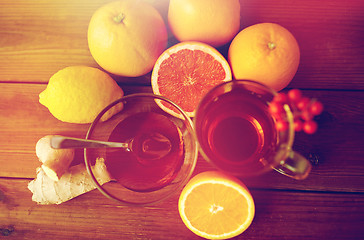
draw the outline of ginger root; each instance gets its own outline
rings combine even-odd
[[[56,149],[52,148],[50,142],[52,135],[47,135],[38,140],[36,147],[36,154],[40,161],[43,163],[41,167],[48,177],[57,182],[66,171],[69,167],[74,157],[74,149]]]
[[[84,164],[78,164],[80,165],[73,166],[68,169],[59,180],[60,181],[55,181],[46,175],[43,168],[39,168],[36,179],[32,180],[28,185],[28,189],[33,193],[32,200],[38,203],[43,205],[50,204],[59,204],[65,202],[69,200],[92,190],[96,188],[96,187],[88,173]],[[92,166],[94,174],[98,181],[101,185],[111,180],[106,168],[103,158],[98,158],[95,165]]]

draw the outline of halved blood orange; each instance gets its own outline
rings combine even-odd
[[[199,42],[188,41],[179,43],[165,50],[157,60],[153,69],[151,79],[152,88],[154,94],[161,95],[171,100],[181,107],[186,112],[189,117],[194,117],[195,110],[202,97],[213,87],[221,83],[232,79],[231,70],[227,61],[222,54],[210,45]],[[158,104],[164,110],[175,116],[179,116],[171,106]]]

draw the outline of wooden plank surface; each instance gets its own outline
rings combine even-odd
[[[323,191],[364,192],[364,165],[362,164],[364,144],[362,137],[364,132],[363,117],[364,96],[363,92],[319,91],[303,91],[307,96],[320,98],[325,106],[325,110],[318,120],[319,126],[319,131],[315,135],[297,134],[296,138],[295,149],[307,157],[313,154],[319,158],[315,164],[311,175],[307,180],[300,182],[289,179],[276,173],[268,175],[267,179],[261,177],[247,180],[250,185],[255,187],[266,188],[314,190]],[[45,84],[0,84],[2,91],[0,98],[0,110],[8,113],[0,116],[0,165],[5,166],[0,169],[0,176],[28,178],[35,178],[35,168],[40,165],[35,154],[35,145],[38,139],[49,134],[61,134],[76,137],[85,137],[89,125],[70,124],[61,122],[53,117],[46,108],[38,102],[38,94],[45,88]],[[146,92],[151,91],[151,87],[132,87],[124,86],[126,94],[137,92]],[[201,170],[209,169],[209,164],[201,163]],[[82,162],[84,158],[81,151],[76,162]],[[205,161],[201,157],[199,161]],[[15,166],[22,166],[21,169]]]
[[[301,54],[301,59],[299,69],[295,77],[290,86],[294,87],[303,88],[338,89],[364,89],[364,83],[363,79],[364,69],[364,45],[362,28],[364,28],[364,2],[359,0],[348,0],[344,1],[326,0],[307,0],[303,2],[299,0],[289,1],[249,0],[241,1],[243,7],[242,12],[242,26],[248,26],[260,22],[276,22],[288,28],[295,36],[300,46]]]
[[[123,207],[104,197],[97,191],[93,191],[56,207],[50,206],[36,206],[30,199],[30,193],[25,190],[27,181],[23,180],[12,180],[0,179],[0,228],[7,229],[14,229],[8,239],[168,239],[172,240],[181,239],[201,239],[189,231],[179,218],[177,205],[178,199],[178,193],[164,203],[151,207]],[[345,239],[359,240],[358,236],[364,236],[364,194],[351,194],[300,192],[256,190],[252,189],[252,193],[256,206],[256,215],[252,225],[239,239],[255,239],[259,240],[286,239],[306,239],[310,240],[325,239]]]
[[[85,137],[90,124],[72,124],[62,122],[52,116],[46,107],[39,103],[39,93],[46,89],[46,84],[27,84],[15,83],[17,84],[0,83],[1,92],[0,97],[0,164],[4,166],[0,171],[0,177],[6,177],[35,178],[35,168],[40,165],[35,154],[35,144],[41,137],[51,134],[57,134],[74,137]],[[139,91],[147,92],[152,90],[150,87],[139,87],[127,86],[123,88],[126,94]],[[78,159],[78,163],[84,160]]]
[[[364,89],[364,57],[364,44],[362,30],[364,26],[364,2],[360,0],[334,1],[326,0],[321,1],[311,0],[307,1],[303,4],[301,0],[285,1],[255,0],[241,0],[241,28],[260,22],[273,22],[281,24],[290,30],[296,37],[301,49],[301,60],[298,72],[290,86],[302,88],[339,89]],[[87,44],[87,29],[89,20],[96,9],[103,4],[112,0],[87,1],[83,0],[68,1],[64,0],[44,1],[2,1],[0,11],[0,81],[21,82],[47,82],[50,76],[63,67],[81,64],[92,66],[97,66],[90,54]],[[166,19],[168,0],[144,0],[153,3]],[[149,84],[149,77],[129,78],[115,77],[118,81],[132,83]],[[228,45],[219,49],[225,54]]]
[[[302,89],[307,96],[316,97],[323,102],[326,111],[318,118],[319,130],[315,135],[296,134],[294,149],[311,159],[314,164],[312,172],[306,180],[297,181],[274,172],[256,178],[244,179],[254,197],[257,209],[253,225],[236,239],[364,239],[364,165],[363,158],[364,140],[364,43],[363,39],[364,19],[364,2],[360,0],[337,1],[333,0],[291,0],[241,0],[241,28],[260,22],[273,22],[281,24],[291,31],[298,40],[301,51],[301,62],[296,76],[288,87]],[[41,137],[48,134],[61,134],[78,137],[84,137],[89,126],[59,122],[38,101],[38,94],[45,89],[48,79],[58,70],[71,65],[85,65],[98,67],[90,54],[87,44],[87,26],[92,13],[101,5],[114,0],[97,0],[93,1],[79,0],[70,1],[64,0],[0,0],[0,239],[200,239],[186,228],[179,217],[177,206],[179,193],[166,201],[155,206],[141,208],[123,207],[107,199],[96,190],[58,206],[39,206],[31,201],[31,194],[27,189],[27,184],[35,175],[35,169],[40,165],[35,154],[35,142]],[[151,92],[150,73],[136,78],[128,78],[111,75],[127,93]],[[166,21],[168,0],[143,0],[154,4]],[[195,173],[213,169],[200,155]],[[76,153],[75,164],[83,161],[82,151]],[[217,49],[226,57],[228,49],[227,45]],[[169,32],[169,45],[177,42]]]
[[[84,65],[98,67],[97,63],[93,59],[88,48],[87,37],[87,30],[90,19],[95,10],[106,3],[114,0],[104,0],[92,1],[78,0],[74,1],[62,0],[56,0],[48,1],[44,0],[36,1],[19,0],[13,1],[9,1],[1,0],[0,17],[0,81],[11,82],[47,82],[51,75],[62,68],[73,65]],[[112,76],[119,81],[124,82],[149,84],[150,80],[145,76],[134,78],[127,78]],[[167,9],[168,1],[164,0],[145,0],[151,3],[165,16]]]

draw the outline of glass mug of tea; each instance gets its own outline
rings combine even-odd
[[[220,84],[215,87],[206,94],[201,101],[198,106],[194,120],[195,130],[201,153],[206,160],[219,169],[233,175],[244,177],[254,176],[259,175],[274,169],[283,174],[291,177],[295,179],[303,179],[307,177],[311,169],[311,165],[309,161],[301,155],[292,150],[294,138],[294,128],[293,115],[288,105],[284,106],[283,117],[287,119],[288,125],[287,130],[282,131],[277,129],[275,125],[276,119],[269,113],[269,104],[277,93],[273,90],[257,82],[246,80],[234,80]]]
[[[84,153],[86,167],[98,189],[106,196],[125,205],[143,206],[156,203],[178,192],[188,181],[195,167],[198,154],[197,142],[195,138],[192,121],[178,105],[163,97],[148,93],[138,93],[125,96],[109,105],[98,115],[89,128],[86,139],[96,141],[104,141],[110,143],[125,143],[128,147],[120,148],[101,147],[93,148],[85,148]],[[100,158],[104,159],[105,167],[111,178],[110,182],[104,183],[99,179],[97,169],[93,167]],[[175,117],[161,109],[158,104],[168,104],[180,117]],[[111,109],[122,109],[107,121],[101,121],[102,117]]]

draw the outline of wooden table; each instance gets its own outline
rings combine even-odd
[[[276,22],[286,27],[297,37],[301,50],[301,60],[298,72],[288,88],[301,88],[307,96],[316,97],[324,103],[325,110],[319,119],[319,131],[313,135],[297,134],[294,148],[313,161],[313,171],[306,180],[296,181],[274,172],[245,181],[251,191],[256,203],[256,216],[250,228],[237,239],[364,239],[364,39],[364,2],[360,0],[328,1],[302,0],[242,0],[242,28],[260,22]],[[40,206],[31,201],[31,194],[27,188],[28,182],[35,177],[35,169],[40,166],[35,153],[35,145],[38,139],[49,134],[61,134],[84,138],[88,126],[63,123],[54,118],[38,101],[38,95],[45,87],[50,76],[60,69],[72,65],[97,66],[88,50],[86,33],[89,20],[95,10],[109,0],[70,0],[0,0],[0,7],[0,239],[200,239],[187,229],[180,219],[177,208],[178,194],[155,206],[140,208],[121,206],[105,197],[96,190],[57,206]],[[126,93],[151,91],[149,75],[137,78],[114,77]],[[165,18],[168,1],[160,0],[148,0],[155,5]],[[195,173],[212,169],[200,156]],[[221,47],[220,51],[225,55],[228,47]],[[82,163],[82,154],[76,159]]]

